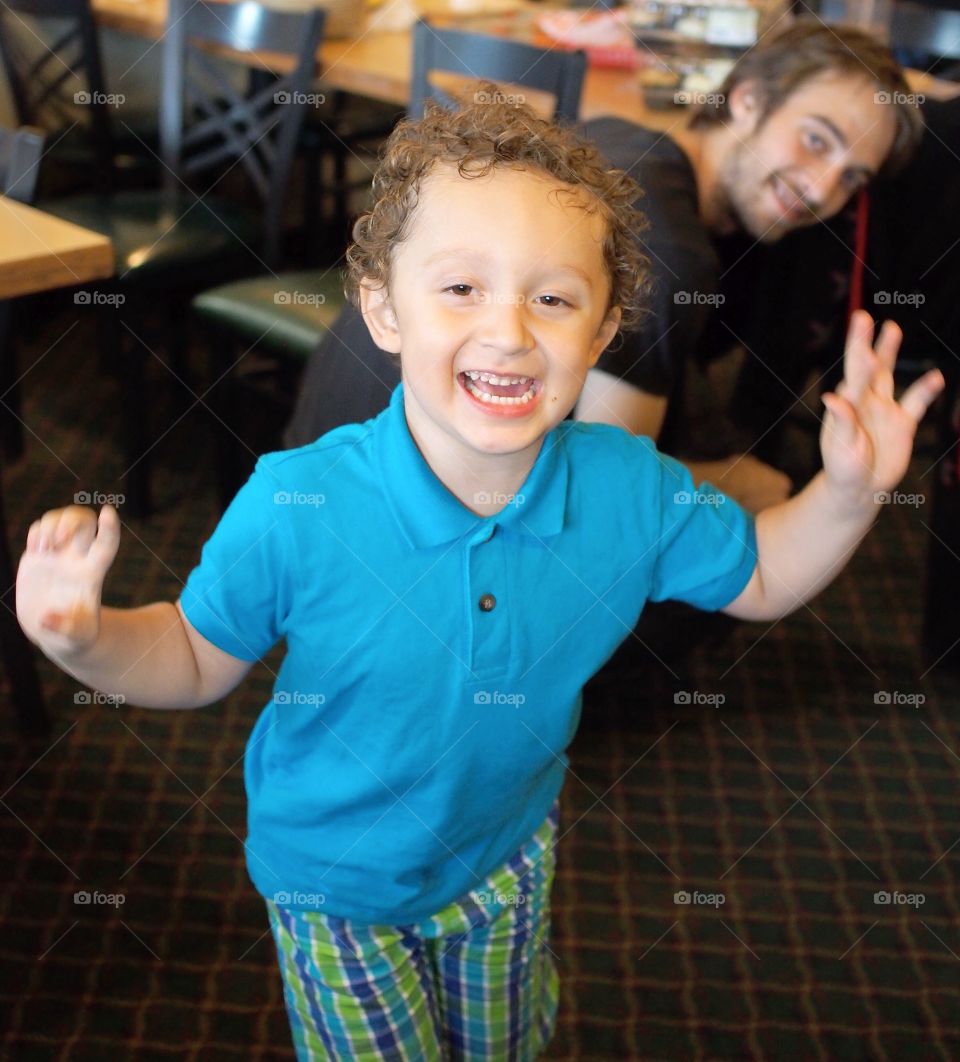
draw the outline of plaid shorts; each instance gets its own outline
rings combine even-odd
[[[294,911],[266,901],[284,984],[284,996],[298,1060],[389,1060],[393,1062],[440,1062],[446,1060],[525,1062],[535,1059],[554,1033],[559,994],[559,979],[550,948],[550,891],[553,881],[559,808],[556,802],[542,825],[518,852],[474,889],[422,922],[404,925],[363,925],[317,912]]]

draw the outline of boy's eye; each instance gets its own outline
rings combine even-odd
[[[459,296],[468,296],[473,292],[473,288],[471,285],[464,283],[459,283],[448,286],[445,290]]]
[[[549,294],[538,296],[538,301],[549,307],[559,307],[569,305],[565,300],[558,296]]]
[[[827,149],[828,145],[826,139],[817,133],[811,131],[806,134],[806,142],[808,147],[811,150],[819,153]]]

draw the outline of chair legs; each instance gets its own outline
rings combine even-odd
[[[0,488],[0,641],[20,733],[23,737],[44,738],[49,734],[50,726],[41,686],[34,662],[34,648],[23,633],[15,614],[15,575],[9,544],[3,507],[2,490]]]
[[[106,306],[99,315],[100,332],[108,362],[119,375],[121,391],[124,468],[121,478],[124,488],[126,510],[129,515],[139,518],[146,517],[151,511],[150,473],[151,469],[151,444],[148,440],[149,406],[145,389],[145,371],[146,355],[138,341],[125,341],[115,308]]]

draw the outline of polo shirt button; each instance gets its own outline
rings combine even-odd
[[[479,607],[482,612],[491,612],[496,606],[496,599],[492,594],[486,593],[481,596],[479,602]]]

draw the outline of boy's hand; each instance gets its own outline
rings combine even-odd
[[[824,393],[823,400],[828,412],[824,418],[820,441],[827,481],[846,502],[858,506],[871,503],[876,492],[889,491],[899,483],[907,469],[917,425],[946,383],[938,369],[929,371],[906,390],[899,402],[895,401],[893,371],[902,336],[900,328],[891,321],[884,322],[874,347],[874,322],[868,313],[858,309],[851,318],[844,355],[844,379],[835,392]]]
[[[116,509],[105,504],[98,519],[92,509],[75,505],[46,513],[31,526],[18,569],[16,599],[18,619],[27,636],[51,657],[67,657],[81,653],[94,644],[99,633],[102,584],[107,571],[114,560],[119,544],[120,524]]]

